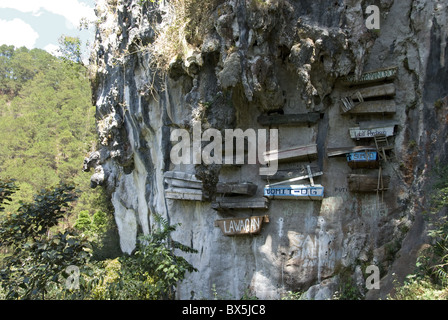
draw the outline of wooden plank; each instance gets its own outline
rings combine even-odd
[[[379,156],[377,151],[375,150],[364,150],[366,151],[355,152],[349,153],[346,155],[348,164],[352,169],[363,168],[371,168],[371,169],[380,167],[379,166]]]
[[[165,178],[165,182],[168,183],[169,186],[174,187],[185,188],[198,189],[202,189],[203,185],[202,186],[202,181],[196,181],[198,182],[182,180],[167,178]]]
[[[327,148],[327,155],[328,157],[339,156],[347,156],[345,155],[352,152],[356,152],[368,150],[376,150],[376,148],[372,146],[355,146],[353,147],[347,147],[331,148]]]
[[[395,88],[394,84],[382,84],[384,85],[370,86],[372,87],[359,88],[355,90],[352,90],[348,92],[343,96],[348,97],[349,97],[355,101],[359,101],[358,95],[361,95],[363,99],[381,97],[387,97],[394,96],[395,94]]]
[[[378,175],[372,175],[354,174],[350,174],[348,177],[349,190],[353,192],[360,192],[364,193],[373,192],[377,192],[378,184]],[[384,190],[387,190],[390,182],[390,177],[386,175],[383,175],[383,182]]]
[[[307,173],[307,171],[303,169],[295,168],[288,168],[280,169],[280,167],[274,175],[260,175],[260,178],[264,180],[275,181],[282,180],[286,180],[297,177],[301,176],[305,176]],[[318,170],[318,166],[311,166],[311,169],[315,171]]]
[[[169,199],[180,200],[201,201],[205,200],[202,191],[198,189],[193,189],[183,188],[171,187],[166,189],[165,190],[165,198]]]
[[[393,136],[394,134],[394,130],[395,126],[389,126],[387,127],[382,127],[367,129],[362,129],[359,127],[350,128],[349,130],[351,138],[353,139],[370,138],[374,138],[375,135],[380,135]]]
[[[311,172],[311,170],[310,166],[307,166],[308,172],[308,174],[306,175],[295,177],[289,179],[285,181],[275,182],[277,183],[272,183],[266,186],[274,186],[284,184],[289,184],[292,182],[308,179],[310,180],[311,185],[314,185],[314,182],[313,177],[315,177],[323,175],[323,172],[314,172],[316,173]]]
[[[264,196],[269,198],[278,199],[287,199],[310,200],[319,200],[323,199],[324,193],[324,187],[320,185],[313,185],[315,186],[307,185],[280,185],[276,186],[266,186],[264,189]]]
[[[250,182],[238,183],[227,183],[219,182],[216,186],[216,191],[217,193],[228,194],[235,194],[248,195],[252,196],[256,193],[257,189],[257,185],[254,184]]]
[[[216,220],[214,224],[216,228],[219,227],[224,235],[231,236],[238,235],[259,234],[261,231],[263,223],[269,223],[269,217],[266,215],[262,216],[253,216],[245,218],[232,218]]]
[[[364,73],[357,80],[354,74],[343,77],[341,80],[342,83],[348,85],[359,85],[378,82],[385,81],[389,81],[395,79],[397,75],[398,71],[398,66],[393,66],[391,67],[369,71]]]
[[[172,187],[187,188],[198,189],[202,189],[202,181],[197,179],[194,174],[189,174],[184,172],[178,171],[168,171],[164,173],[164,179],[167,184]]]
[[[358,104],[352,109],[344,113],[347,114],[374,114],[378,113],[385,114],[391,114],[396,113],[396,103],[392,100],[377,100],[375,101],[365,101]]]
[[[267,210],[269,207],[269,200],[263,197],[261,198],[233,197],[223,197],[221,198],[217,198],[212,204],[212,208],[218,211],[222,211],[234,209],[256,209]]]
[[[310,145],[302,146],[276,151],[269,151],[264,153],[264,161],[268,162],[276,160],[275,157],[279,162],[284,161],[292,161],[296,160],[305,159],[311,160],[317,157],[317,144],[312,144]]]
[[[257,118],[258,123],[265,126],[273,126],[282,125],[286,126],[289,125],[301,125],[313,123],[317,123],[320,118],[320,113],[316,112],[308,112],[310,113],[290,114],[282,114],[262,115]]]

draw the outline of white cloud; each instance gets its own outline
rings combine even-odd
[[[8,21],[0,19],[0,30],[3,30],[0,33],[0,44],[14,45],[16,47],[20,47],[24,46],[30,49],[34,47],[36,41],[39,37],[39,35],[30,25],[26,23],[21,19],[15,18],[15,19]]]
[[[59,46],[54,44],[49,44],[44,47],[44,50],[51,54],[55,56],[61,56],[61,53],[59,51]]]
[[[87,5],[76,0],[63,0],[65,1],[57,0],[0,0],[0,8],[6,8],[15,9],[25,13],[30,13],[36,16],[40,15],[42,10],[46,10],[52,13],[63,16],[69,23],[72,28],[78,28],[81,18],[86,18],[92,22],[95,18],[94,10]]]

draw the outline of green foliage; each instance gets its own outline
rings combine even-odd
[[[17,96],[20,91],[29,80],[33,79],[36,74],[44,68],[48,64],[56,59],[43,50],[35,49],[30,50],[24,47],[18,48],[17,49],[12,46],[2,45],[0,48],[0,94],[8,95],[10,97]]]
[[[111,299],[148,299],[152,300],[161,299],[174,299],[175,290],[174,289],[177,282],[182,280],[187,272],[192,272],[197,271],[186,259],[175,254],[174,249],[178,249],[183,252],[196,253],[196,250],[171,239],[170,234],[176,230],[177,225],[172,226],[164,219],[158,215],[155,216],[156,221],[160,224],[160,228],[155,228],[151,234],[141,237],[136,250],[132,255],[120,257],[120,262],[121,266],[118,281],[110,285],[108,291]]]
[[[59,51],[61,54],[63,59],[67,62],[80,63],[82,62],[81,57],[81,42],[80,38],[76,37],[66,36],[61,36],[59,39],[59,43],[60,47]]]
[[[73,186],[61,185],[52,190],[43,190],[35,196],[33,203],[23,203],[17,211],[3,218],[0,225],[0,243],[2,247],[7,246],[12,250],[12,254],[4,258],[1,273],[1,284],[6,293],[6,299],[30,299],[45,298],[50,283],[60,283],[60,277],[65,269],[70,265],[86,265],[91,256],[88,243],[83,239],[78,237],[73,233],[67,230],[50,236],[51,230],[66,213],[70,203],[76,199]]]
[[[428,234],[432,241],[430,245],[424,250],[417,260],[416,266],[417,270],[414,274],[408,275],[403,286],[396,286],[396,293],[390,298],[403,300],[408,299],[425,299],[429,300],[442,299],[448,299],[448,223],[446,214],[448,205],[448,166],[439,166],[434,171],[436,179],[432,192],[433,196],[431,200],[431,209],[427,218],[430,221]]]
[[[0,138],[0,171],[2,177],[14,177],[18,188],[14,200],[4,210],[16,211],[20,205],[20,201],[30,202],[35,191],[65,181],[74,184],[82,191],[75,212],[98,209],[87,198],[93,199],[93,195],[100,192],[89,188],[89,175],[82,172],[83,157],[92,149],[97,139],[95,130],[94,109],[90,101],[91,94],[89,82],[83,69],[79,65],[66,63],[42,50],[0,46]]]
[[[9,179],[4,181],[0,179],[0,212],[4,211],[4,204],[8,204],[12,200],[11,196],[18,190],[18,188],[15,183],[15,180],[11,179]]]
[[[87,210],[82,210],[84,211],[79,212],[78,218],[75,223],[74,226],[74,228],[78,229],[83,232],[88,232],[91,230],[92,226],[92,220]]]

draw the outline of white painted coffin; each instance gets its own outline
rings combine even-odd
[[[266,186],[264,189],[264,196],[269,198],[276,199],[286,199],[309,200],[319,200],[323,199],[324,193],[324,187],[321,185],[278,185],[276,186]]]

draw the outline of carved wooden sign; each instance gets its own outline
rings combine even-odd
[[[237,235],[256,234],[260,233],[263,222],[268,223],[269,219],[268,214],[263,216],[253,216],[245,218],[232,218],[216,220],[215,222],[215,226],[220,228],[224,235],[230,236]]]

